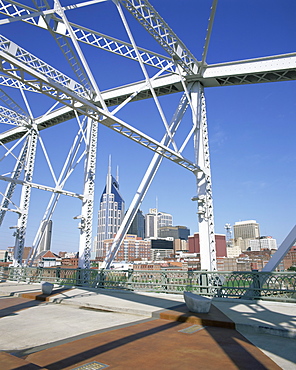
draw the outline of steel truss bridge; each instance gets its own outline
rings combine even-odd
[[[169,160],[194,174],[197,186],[196,196],[201,252],[201,269],[211,271],[217,270],[216,258],[210,158],[205,95],[204,88],[296,80],[296,53],[210,65],[206,61],[217,4],[217,0],[213,0],[202,56],[197,59],[175,33],[148,0],[94,0],[63,6],[59,0],[32,0],[31,6],[13,1],[0,0],[0,26],[12,29],[17,24],[23,24],[47,35],[39,46],[46,48],[49,37],[56,45],[56,53],[65,56],[60,63],[61,69],[57,69],[30,51],[28,39],[16,44],[12,32],[0,35],[0,98],[3,104],[0,108],[0,123],[12,126],[9,130],[0,132],[0,144],[5,153],[0,160],[11,158],[15,161],[9,173],[1,173],[0,179],[7,183],[6,190],[1,194],[0,225],[8,211],[17,212],[18,218],[15,230],[14,267],[21,267],[26,235],[32,188],[43,190],[51,194],[26,263],[31,265],[47,226],[51,219],[61,196],[77,198],[81,200],[79,260],[79,267],[89,269],[92,244],[95,178],[97,154],[98,126],[103,125],[154,152],[153,157],[126,214],[105,262],[105,269],[110,266],[164,158]],[[94,62],[84,51],[86,46],[97,52],[99,57],[94,61],[99,64],[108,51],[119,60],[128,59],[136,65],[142,76],[138,81],[107,90],[101,89],[91,67]],[[77,133],[59,175],[54,171],[51,158],[42,139],[43,130],[73,119],[77,122]],[[120,117],[120,113],[127,105],[148,99],[154,101],[164,132],[162,141],[154,138]],[[118,14],[111,22],[121,22],[122,31],[125,35],[125,41],[69,21],[71,12],[98,12],[98,26],[105,10],[110,8]],[[41,147],[52,176],[53,186],[45,185],[34,181],[34,169],[37,158],[37,144]],[[52,107],[39,117],[34,117],[27,97],[30,93],[52,101]],[[83,193],[66,190],[67,181],[80,162],[84,162]],[[172,117],[168,121],[159,97],[170,94],[179,94],[179,102]],[[191,111],[192,125],[180,146],[174,138],[181,128],[186,111]],[[136,34],[141,33],[157,44],[157,52],[141,47],[136,43]],[[273,260],[273,269],[288,249],[296,234],[295,227],[280,256]],[[186,147],[193,142],[194,158],[188,159],[183,154]],[[16,91],[22,95],[23,105],[15,101]],[[69,73],[62,72],[66,64]],[[47,59],[55,60],[50,54]]]

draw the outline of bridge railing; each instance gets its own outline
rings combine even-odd
[[[30,283],[38,283],[46,281],[65,286],[79,286],[93,288],[120,289],[166,293],[174,293],[181,294],[186,291],[212,297],[231,298],[264,299],[296,302],[296,272],[216,272],[173,270],[166,269],[160,270],[126,270],[122,271],[114,270],[107,270],[83,269],[56,267],[22,267],[18,268],[8,267],[0,267],[0,281],[7,280]]]

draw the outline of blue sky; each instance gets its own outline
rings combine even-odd
[[[295,189],[296,184],[295,167],[296,108],[295,95],[296,81],[212,88],[206,89],[214,203],[215,227],[217,233],[225,233],[224,224],[244,220],[254,219],[259,222],[261,235],[272,235],[280,244],[294,225],[296,204]],[[292,0],[273,1],[261,0],[236,1],[232,0],[219,0],[207,60],[208,64],[246,59],[295,52],[296,22],[296,2]],[[99,131],[95,202],[95,215],[98,210],[99,200],[104,187],[108,163],[108,155],[112,155],[113,175],[119,165],[120,191],[128,206],[154,153],[100,125]],[[173,214],[175,225],[184,225],[190,228],[191,233],[198,231],[196,205],[190,198],[196,194],[195,178],[191,173],[165,159],[141,207],[144,214],[155,205],[158,198],[158,209]],[[152,4],[194,55],[200,61],[210,12],[211,1],[182,0],[151,0]],[[83,45],[82,47],[100,89],[104,90],[143,79],[142,72],[136,63],[97,49]],[[47,32],[19,22],[0,26],[2,34],[70,76],[71,71],[52,38]],[[68,19],[73,22],[123,40],[128,41],[115,7],[111,1],[67,12]],[[53,231],[52,248],[56,253],[61,250],[78,251],[79,231],[73,216],[80,214],[80,200],[62,197],[53,219]],[[158,140],[164,135],[164,128],[153,101],[142,101],[128,105],[118,116]],[[73,120],[43,131],[41,135],[57,172],[77,131],[77,123]],[[50,194],[33,189],[26,245],[30,247]],[[127,14],[136,41],[139,46],[167,55],[131,16]],[[17,217],[15,213],[9,212],[0,231],[0,250],[13,244],[12,230],[8,226],[16,225]],[[35,118],[44,114],[54,102],[40,95],[29,93],[27,97]],[[52,184],[43,156],[38,154],[33,182]],[[169,122],[181,95],[175,94],[159,98]],[[82,193],[82,164],[64,188]],[[0,162],[0,173],[5,173],[12,169],[12,158]],[[18,91],[4,88],[21,106],[25,107]],[[184,129],[179,135],[185,135],[192,125],[189,112],[184,119]],[[194,159],[192,142],[187,148],[185,154],[187,158]],[[9,126],[0,124],[1,131],[8,130]],[[0,192],[4,191],[6,184],[0,182]],[[74,1],[64,1],[61,5],[71,5]],[[19,189],[13,199],[18,204]],[[27,5],[33,6],[30,1],[25,1]],[[4,155],[1,148],[0,158]]]

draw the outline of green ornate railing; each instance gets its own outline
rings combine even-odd
[[[56,267],[46,268],[23,267],[19,268],[7,267],[0,267],[0,280],[8,280],[31,283],[39,283],[42,281],[46,281],[65,286],[78,286],[94,288],[119,289],[173,293],[183,294],[184,290],[207,296],[226,298],[264,299],[296,302],[296,272],[274,272],[270,273],[262,272],[213,272],[173,270],[161,270],[157,271],[153,270],[146,271],[140,270],[131,270],[121,271],[109,270],[81,269]]]

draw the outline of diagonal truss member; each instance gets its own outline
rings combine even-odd
[[[65,53],[67,49],[61,42],[61,37],[70,38],[69,32],[61,20],[54,13],[55,9],[38,10],[13,1],[0,0],[0,13],[10,17],[0,21],[0,25],[14,21],[22,21],[40,28],[46,29],[55,34]],[[69,22],[77,40],[83,43],[109,52],[132,60],[139,61],[134,49],[131,44],[113,37],[108,36],[75,23]],[[167,57],[140,47],[138,47],[142,61],[146,64],[159,69],[165,69],[172,73],[176,73],[176,69],[170,57]],[[73,66],[76,74],[81,75],[81,69],[76,63]],[[67,10],[75,9],[76,7],[67,6],[62,9]],[[85,81],[84,75],[81,79]]]
[[[104,125],[142,145],[153,151],[158,153],[185,168],[193,172],[198,169],[194,163],[184,157],[180,154],[138,130],[115,116],[111,113],[98,107],[95,102],[88,100],[83,87],[75,81],[9,40],[1,35],[0,40],[0,58],[2,62],[0,66],[0,71],[12,77],[42,93],[68,106],[82,114],[87,116],[94,120],[99,121]]]

